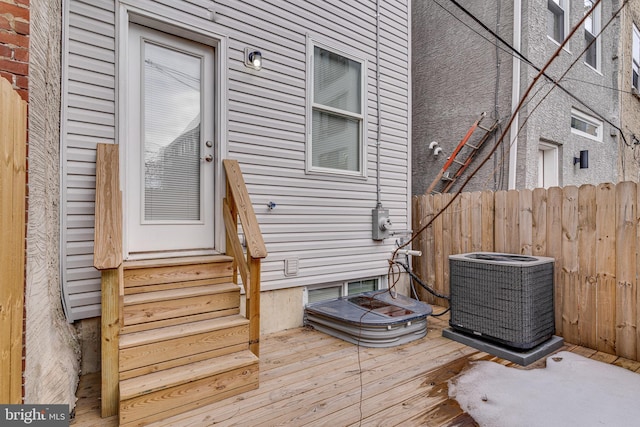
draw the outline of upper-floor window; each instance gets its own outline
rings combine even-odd
[[[547,28],[548,32],[548,36],[557,42],[561,44],[564,40],[567,32],[568,22],[569,0],[548,0],[548,23]]]
[[[600,31],[601,20],[600,17],[600,4],[587,17],[584,22],[585,43],[588,47],[585,56],[585,62],[592,67],[599,70],[599,62],[600,40],[596,38]],[[595,2],[592,0],[584,0],[584,10],[586,15],[592,8]]]
[[[337,173],[358,176],[365,176],[365,110],[365,99],[366,65],[365,61],[310,41],[310,81],[309,85],[310,109],[310,135],[307,140],[307,170],[318,172]]]
[[[594,117],[588,115],[574,109],[571,110],[571,129],[572,133],[583,136],[587,138],[599,141],[602,141],[603,131],[603,122]]]
[[[636,90],[640,90],[639,81],[640,54],[640,32],[635,24],[633,26],[633,32],[632,55],[633,60],[632,71],[632,87],[636,89]]]

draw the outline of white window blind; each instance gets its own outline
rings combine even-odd
[[[144,46],[143,108],[144,172],[144,221],[196,221],[201,219],[200,157],[201,137],[200,109],[201,105],[201,76],[202,58],[148,42]]]
[[[362,88],[363,63],[349,58],[314,45],[313,64],[313,74],[311,160],[312,168],[357,172],[362,172],[363,164],[363,99]]]

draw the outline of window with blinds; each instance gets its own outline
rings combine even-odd
[[[309,86],[312,90],[311,115],[310,170],[359,175],[364,175],[364,91],[363,87],[365,66],[364,61],[347,57],[322,47],[313,45],[312,68],[312,82]]]
[[[202,77],[201,79],[202,58],[149,42],[145,42],[144,47],[143,103],[144,179],[144,221],[199,221],[201,214],[200,157],[201,123],[200,118]]]

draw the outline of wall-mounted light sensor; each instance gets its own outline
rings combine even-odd
[[[256,70],[260,70],[262,66],[262,55],[260,51],[250,48],[245,48],[245,66],[252,68]]]
[[[580,169],[585,169],[589,167],[588,154],[588,150],[581,150],[580,153],[579,157],[574,157],[573,159],[573,163],[574,165],[579,164]]]

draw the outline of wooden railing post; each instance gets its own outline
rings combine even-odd
[[[260,319],[260,285],[261,263],[260,259],[250,257],[249,263],[250,277],[250,295],[247,296],[248,300],[247,307],[247,317],[250,322],[249,330],[250,346],[250,350],[257,356],[259,356]]]
[[[119,392],[119,369],[118,351],[123,299],[122,254],[122,198],[119,186],[119,172],[118,145],[110,144],[97,144],[96,171],[95,231],[94,238],[94,267],[102,272],[102,314],[101,361],[102,367],[101,414],[104,418],[118,414]]]

